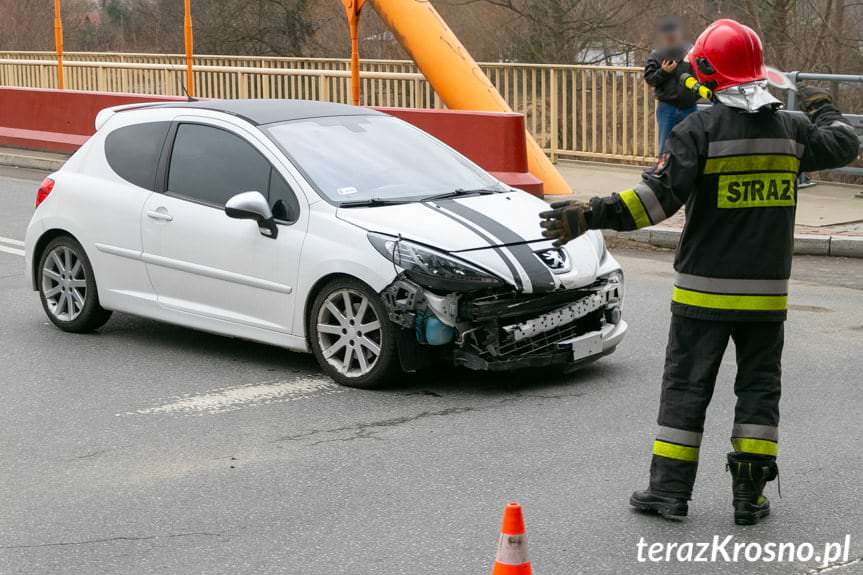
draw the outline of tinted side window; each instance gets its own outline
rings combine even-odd
[[[271,169],[269,192],[269,202],[274,218],[292,223],[298,219],[299,215],[299,207],[298,200],[288,184],[280,174],[273,167]]]
[[[177,130],[173,146],[168,178],[168,189],[170,193],[222,207],[230,197],[242,192],[257,191],[266,196],[269,185],[270,163],[247,142],[238,136],[217,128],[193,124],[181,124]]]
[[[133,184],[151,191],[155,189],[155,182],[159,159],[171,122],[151,122],[122,127],[108,134],[105,141],[105,154],[109,165],[119,176]]]

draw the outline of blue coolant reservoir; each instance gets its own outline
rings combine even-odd
[[[425,343],[431,345],[444,345],[452,342],[455,336],[455,329],[442,323],[435,315],[428,315],[422,318],[417,317],[417,335],[421,343]]]

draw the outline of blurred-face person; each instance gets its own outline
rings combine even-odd
[[[679,21],[675,19],[671,19],[661,23],[658,28],[658,34],[659,40],[658,45],[663,47],[670,48],[681,47],[684,43],[684,35]]]
[[[657,118],[659,133],[659,155],[663,153],[668,135],[675,126],[696,109],[695,105],[698,99],[698,95],[683,87],[680,82],[680,76],[685,73],[692,73],[689,65],[684,59],[691,45],[685,39],[681,22],[678,17],[671,16],[660,19],[657,26],[657,47],[651,53],[647,60],[644,71],[644,80],[654,88],[655,97],[658,101],[657,110]]]

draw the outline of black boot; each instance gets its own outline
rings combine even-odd
[[[630,500],[630,505],[641,511],[654,512],[664,517],[675,518],[681,518],[687,516],[688,512],[688,503],[687,499],[661,495],[653,493],[649,490],[637,491],[632,494]]]
[[[733,490],[733,502],[736,525],[754,525],[770,513],[770,501],[762,494],[766,483],[778,477],[778,468],[774,457],[761,455],[730,452],[727,456],[727,464],[726,469],[732,474]]]

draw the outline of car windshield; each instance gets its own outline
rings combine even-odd
[[[331,201],[341,204],[384,204],[403,201],[415,201],[428,197],[452,193],[469,193],[473,191],[507,191],[494,178],[427,134],[407,123],[390,116],[340,116],[290,121],[270,126],[269,133],[316,188]]]

